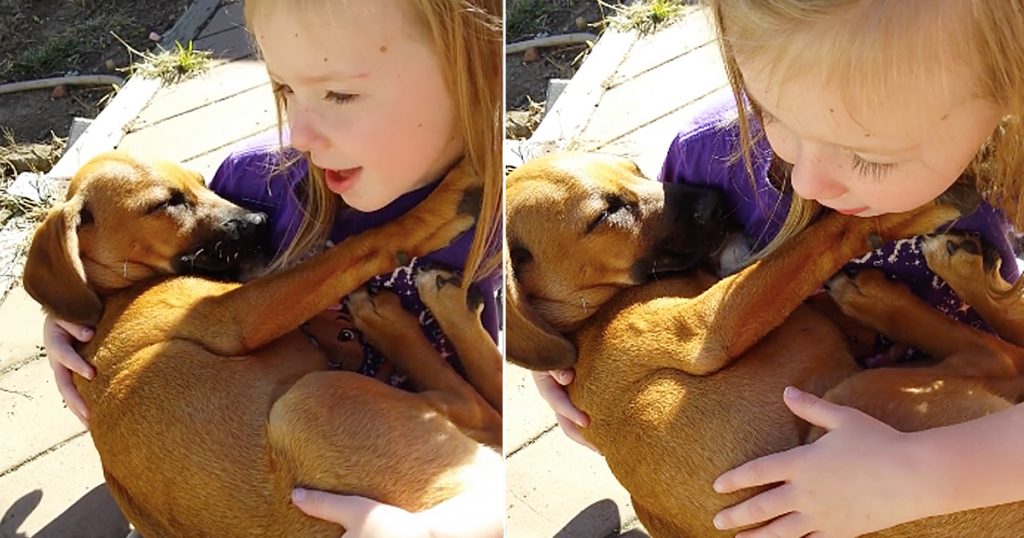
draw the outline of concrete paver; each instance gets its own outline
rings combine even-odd
[[[622,528],[622,522],[632,522],[635,518],[628,494],[609,471],[603,457],[573,442],[559,431],[552,431],[507,459],[506,470],[509,498],[523,504],[509,515],[508,536],[561,536],[567,538],[604,537],[617,534]]]
[[[220,6],[216,12],[198,36],[198,39],[206,38],[226,31],[243,27],[243,2],[233,2],[228,4]]]
[[[153,151],[159,147],[159,154],[165,158],[182,161],[204,154],[213,149],[231,145],[242,139],[267,130],[276,125],[276,115],[273,95],[269,83],[243,92],[218,102],[216,106],[203,107],[168,119],[151,128],[146,128],[127,134],[120,144],[120,149]]]
[[[264,63],[252,60],[244,59],[227,63],[221,62],[203,75],[172,86],[163,88],[155,95],[142,112],[130,125],[130,131],[137,131],[174,117],[202,108],[261,86],[269,84]]]
[[[47,360],[40,358],[0,375],[0,431],[4,432],[3,446],[8,447],[0,452],[0,469],[9,469],[83,432],[84,428],[74,415],[64,407]]]
[[[201,50],[206,50],[212,52],[215,58],[226,60],[235,60],[251,56],[254,52],[250,37],[247,31],[242,26],[198,39],[194,43],[194,48]]]
[[[14,365],[40,355],[41,346],[42,324],[45,317],[40,307],[25,291],[23,287],[19,286],[7,294],[0,306],[0,327],[3,327],[3,336],[0,340],[0,372],[3,372]]]
[[[556,425],[553,411],[539,396],[528,370],[510,365],[505,368],[503,384],[504,388],[505,402],[503,408],[504,444],[506,453],[513,453],[525,445]]]
[[[0,510],[3,514],[0,520],[0,538],[22,538],[26,537],[53,538],[79,537],[88,538],[124,538],[128,532],[128,525],[114,503],[103,481],[99,460],[89,435],[81,435],[16,470],[0,474]]]

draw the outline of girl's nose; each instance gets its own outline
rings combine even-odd
[[[803,199],[824,201],[837,198],[845,194],[848,190],[842,183],[835,178],[835,169],[828,159],[824,159],[822,155],[804,149],[795,160],[792,171],[791,180],[794,191]]]
[[[291,145],[300,151],[311,152],[321,150],[324,143],[325,138],[316,124],[314,114],[306,108],[299,106],[293,101],[287,109],[287,121],[289,128]]]

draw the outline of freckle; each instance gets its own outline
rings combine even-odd
[[[323,63],[324,62],[326,63],[328,60],[327,56],[326,58],[325,56],[323,59]]]
[[[947,114],[943,115],[940,119],[940,121],[945,121],[949,116],[948,112]]]
[[[871,136],[871,134],[869,133],[865,133],[864,136],[864,138],[870,138]]]
[[[418,128],[422,128],[423,126],[422,122],[421,124],[420,122],[417,126]]]
[[[381,45],[378,52],[385,53],[388,51],[388,48],[389,47]]]
[[[299,37],[299,35],[296,31],[296,33],[294,33],[294,37],[297,38]]]
[[[834,108],[831,108],[830,106],[829,111],[830,113],[834,113]]]

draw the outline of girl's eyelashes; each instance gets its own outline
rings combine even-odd
[[[325,95],[324,99],[337,104],[345,104],[350,102],[355,99],[359,95],[339,92],[328,91]]]
[[[899,165],[888,163],[878,163],[866,160],[855,153],[851,153],[853,170],[861,176],[879,180],[896,169]]]

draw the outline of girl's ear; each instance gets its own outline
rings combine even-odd
[[[102,303],[96,293],[87,286],[83,267],[79,256],[76,230],[79,220],[79,205],[68,202],[53,209],[36,231],[29,250],[23,277],[25,289],[31,297],[41,304],[48,313],[63,320],[85,325],[96,325],[102,313]]]
[[[508,361],[532,370],[546,370],[569,368],[575,365],[577,357],[576,350],[573,344],[537,315],[529,304],[521,291],[519,283],[510,263],[505,263],[506,282],[505,287],[507,324],[506,341],[506,353]]]

